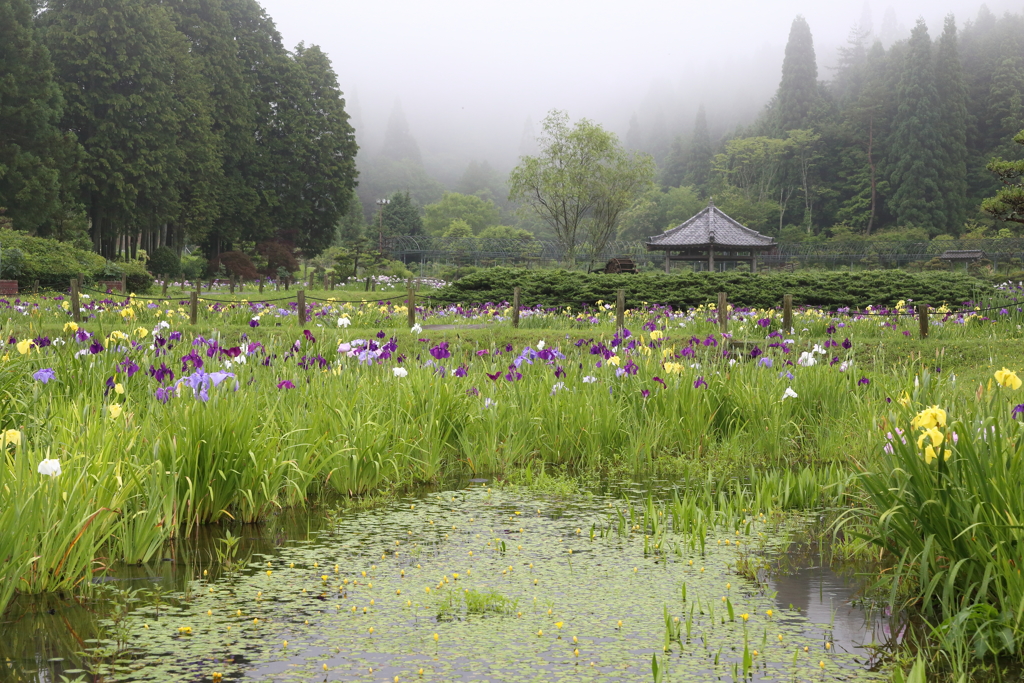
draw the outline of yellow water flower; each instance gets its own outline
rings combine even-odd
[[[138,327],[135,331],[136,336],[140,339],[144,338],[150,333],[147,329],[142,327]]]
[[[121,415],[122,411],[122,406],[115,403],[113,403],[108,406],[108,412],[111,419],[117,419]]]
[[[63,332],[77,332],[79,328],[78,324],[74,322],[67,322],[63,327]]]
[[[937,447],[943,443],[944,439],[944,434],[935,427],[931,427],[922,433],[918,438],[918,447],[923,448],[926,439],[930,439],[930,445]]]
[[[937,426],[942,427],[946,427],[946,412],[935,404],[932,407],[924,409],[915,416],[912,421],[913,428],[929,429]]]
[[[1005,367],[1000,370],[995,372],[995,378],[999,385],[1004,387],[1008,387],[1014,390],[1021,388],[1022,383],[1021,379],[1017,376],[1016,372],[1009,370]]]
[[[27,339],[16,343],[16,347],[19,353],[23,355],[29,352],[33,345],[32,341]]]
[[[660,330],[654,330],[650,332],[650,337],[652,341],[656,341],[661,339],[664,337],[664,333]]]
[[[124,393],[124,389],[123,384],[117,382],[114,386],[114,392],[119,395],[123,395]]]
[[[666,362],[664,365],[665,372],[671,374],[681,374],[683,370],[683,365],[679,363],[673,362]]]
[[[6,447],[8,445],[12,445],[17,446],[21,444],[21,432],[16,429],[8,429],[2,433],[0,440],[0,446]]]
[[[911,399],[908,393],[905,390],[902,395],[898,398],[898,402],[905,407],[909,406]]]
[[[620,358],[616,355],[614,355],[607,359],[607,363],[610,365],[619,366],[621,361],[620,362]]]

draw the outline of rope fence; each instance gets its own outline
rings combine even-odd
[[[355,301],[307,296],[304,290],[296,290],[295,295],[268,299],[214,299],[200,296],[200,286],[190,293],[187,300],[177,297],[156,297],[114,293],[80,285],[78,280],[72,279],[70,283],[70,312],[75,322],[81,322],[80,293],[89,292],[103,296],[123,296],[126,304],[133,300],[164,301],[178,299],[179,306],[188,304],[190,308],[190,323],[198,324],[199,303],[216,303],[233,305],[260,306],[286,301],[296,309],[300,324],[306,324],[309,311],[306,300],[327,304],[374,303],[381,304],[401,300],[406,303],[409,327],[415,326],[417,311],[432,311],[431,297],[426,296],[426,306],[416,307],[416,291],[411,285],[406,293],[390,297],[370,298]],[[927,338],[930,318],[936,311],[923,302],[914,302],[913,309],[887,310],[813,309],[826,316],[898,318],[910,314],[918,318],[921,338]],[[511,326],[519,328],[521,311],[537,308],[556,310],[566,306],[577,306],[585,311],[589,306],[599,306],[603,299],[595,300],[574,299],[524,306],[521,287],[514,287],[512,302],[484,302],[458,303],[460,307],[482,307],[499,303],[511,307]],[[963,306],[941,312],[945,316],[974,316],[1005,309],[1011,304],[982,307]],[[720,292],[714,309],[721,332],[727,332],[729,303],[725,292]],[[624,289],[618,289],[614,304],[617,330],[625,327],[626,293]],[[786,293],[782,303],[783,329],[793,330],[793,296]],[[654,304],[654,306],[671,306],[668,304]]]

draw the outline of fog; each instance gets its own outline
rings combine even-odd
[[[301,41],[320,45],[332,60],[352,113],[363,160],[380,152],[388,117],[399,100],[428,169],[449,186],[470,160],[486,161],[504,173],[516,162],[527,125],[539,132],[539,122],[550,108],[566,110],[573,119],[588,117],[625,138],[632,115],[636,114],[644,138],[689,135],[698,105],[705,104],[713,136],[753,120],[776,90],[790,24],[795,16],[804,15],[813,30],[821,80],[827,80],[837,52],[854,27],[866,22],[885,43],[905,37],[918,17],[924,17],[934,38],[939,34],[943,17],[952,11],[961,27],[978,13],[978,0],[900,0],[893,2],[782,0],[722,0],[706,2],[575,0],[472,0],[375,0],[371,2],[338,2],[334,0],[262,0],[290,49]],[[986,3],[995,14],[1022,9],[1020,1]]]

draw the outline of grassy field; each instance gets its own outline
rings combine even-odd
[[[667,478],[693,487],[696,503],[742,492],[759,511],[843,506],[848,513],[836,523],[880,559],[895,608],[908,606],[934,627],[925,638],[934,670],[966,675],[978,661],[1016,661],[1024,643],[1024,584],[1018,567],[1022,529],[1020,383],[1011,371],[1024,370],[1017,293],[1005,291],[990,307],[935,311],[927,340],[920,340],[912,303],[859,312],[798,309],[787,331],[778,310],[730,310],[728,335],[720,332],[713,306],[684,311],[655,306],[626,311],[625,330],[616,330],[613,307],[605,302],[585,310],[526,308],[514,329],[508,304],[420,309],[411,331],[402,293],[307,292],[307,322],[300,325],[294,292],[264,292],[265,303],[218,291],[202,295],[198,324],[191,325],[186,291],[161,300],[91,294],[82,300],[82,323],[72,323],[65,295],[0,301],[0,445],[6,457],[0,480],[0,609],[17,593],[87,590],[89,578],[106,567],[149,561],[170,538],[218,521],[258,522],[276,510],[326,496],[361,497],[405,490],[458,474],[527,480],[542,472],[597,479]]]

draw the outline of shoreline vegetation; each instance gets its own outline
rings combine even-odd
[[[1024,637],[1024,581],[1019,572],[1024,395],[1016,373],[1024,369],[1020,340],[1024,291],[1008,286],[990,291],[986,306],[935,301],[928,338],[921,341],[913,302],[904,300],[859,312],[797,307],[787,331],[779,309],[731,306],[725,335],[713,304],[684,309],[654,305],[630,307],[617,329],[614,306],[605,302],[577,311],[538,307],[521,311],[520,328],[511,327],[509,305],[421,307],[418,324],[456,324],[449,330],[408,329],[404,302],[343,302],[317,291],[304,326],[292,306],[258,303],[217,291],[216,298],[235,303],[207,303],[199,324],[192,326],[181,297],[92,296],[83,300],[82,323],[71,322],[64,296],[25,297],[0,303],[0,441],[5,460],[0,483],[0,611],[14,600],[56,592],[88,595],[105,570],[158,560],[166,543],[204,526],[259,523],[278,511],[340,496],[358,506],[457,477],[484,477],[571,497],[601,481],[669,481],[676,487],[672,531],[693,544],[738,515],[830,510],[827,532],[835,556],[860,561],[874,574],[869,598],[922,624],[890,657],[909,668],[918,656],[932,679],[966,680],[1018,665]]]

